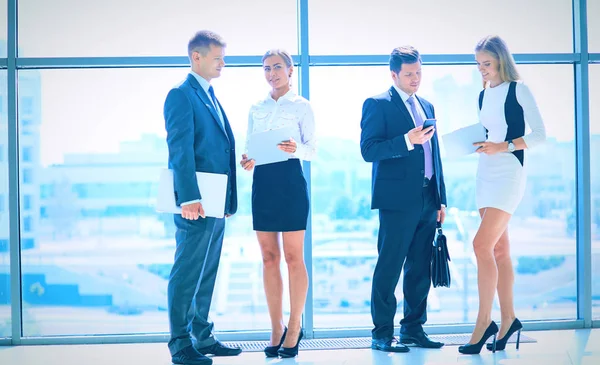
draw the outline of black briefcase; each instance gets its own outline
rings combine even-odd
[[[451,276],[449,266],[450,258],[448,250],[446,237],[443,233],[440,222],[437,222],[437,234],[433,243],[431,265],[432,283],[434,287],[450,287],[451,283]]]

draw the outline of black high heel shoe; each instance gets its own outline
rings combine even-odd
[[[300,342],[303,336],[303,331],[301,327],[297,342],[295,346],[291,348],[281,347],[278,351],[279,356],[283,358],[292,358],[298,355],[298,351]]]
[[[515,318],[511,325],[509,329],[502,339],[498,339],[496,343],[496,350],[501,351],[505,349],[507,342],[515,332],[518,332],[516,342],[516,349],[519,350],[520,337],[521,331],[523,327],[521,323],[518,318]],[[493,351],[492,344],[486,344],[486,348],[491,351]]]
[[[267,357],[278,357],[278,351],[279,349],[282,345],[285,339],[287,332],[287,327],[285,327],[284,332],[278,345],[272,346],[268,346],[264,348],[264,352],[266,356]]]
[[[496,348],[496,335],[499,329],[494,321],[492,321],[484,333],[481,339],[475,344],[466,344],[459,347],[459,352],[463,354],[479,354],[483,346],[486,342],[489,337],[493,336],[492,351],[495,352]]]

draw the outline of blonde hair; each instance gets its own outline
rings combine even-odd
[[[489,35],[480,40],[475,48],[475,52],[485,52],[489,54],[497,60],[499,64],[499,73],[500,77],[503,82],[510,82],[520,80],[520,76],[517,70],[515,61],[506,44],[498,35]],[[486,85],[484,81],[484,89]]]

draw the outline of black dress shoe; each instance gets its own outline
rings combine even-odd
[[[394,352],[403,353],[411,351],[408,347],[398,342],[393,336],[389,338],[373,339],[372,340],[371,348],[377,350],[388,352]]]
[[[521,329],[522,331],[522,325],[518,318],[515,318],[511,325],[509,329],[502,339],[497,339],[496,344],[496,351],[501,351],[505,349],[507,342],[515,332],[518,332],[516,343],[516,347],[517,351],[519,348]],[[488,343],[486,346],[487,349],[491,351],[493,350],[493,344]]]
[[[295,346],[291,348],[281,347],[278,351],[278,355],[282,357],[283,358],[292,358],[298,355],[299,346],[300,342],[303,336],[303,331],[301,327],[297,342]]]
[[[188,346],[178,352],[172,356],[172,364],[195,365],[210,365],[214,362],[209,358],[200,353],[192,346]]]
[[[400,343],[405,345],[412,344],[420,347],[427,348],[441,348],[445,344],[441,342],[432,341],[424,331],[412,333],[400,333]]]
[[[287,332],[287,327],[285,327],[284,332],[278,345],[274,346],[268,346],[264,348],[264,352],[267,358],[268,357],[278,357],[278,351],[279,349],[282,345],[285,339]]]
[[[215,356],[235,356],[239,355],[242,351],[242,349],[237,347],[227,347],[218,341],[213,344],[207,347],[197,348],[197,351],[202,354],[207,355],[211,354]]]

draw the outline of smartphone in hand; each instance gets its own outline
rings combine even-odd
[[[423,124],[423,129],[426,129],[430,127],[435,126],[436,122],[436,119],[426,119]]]

